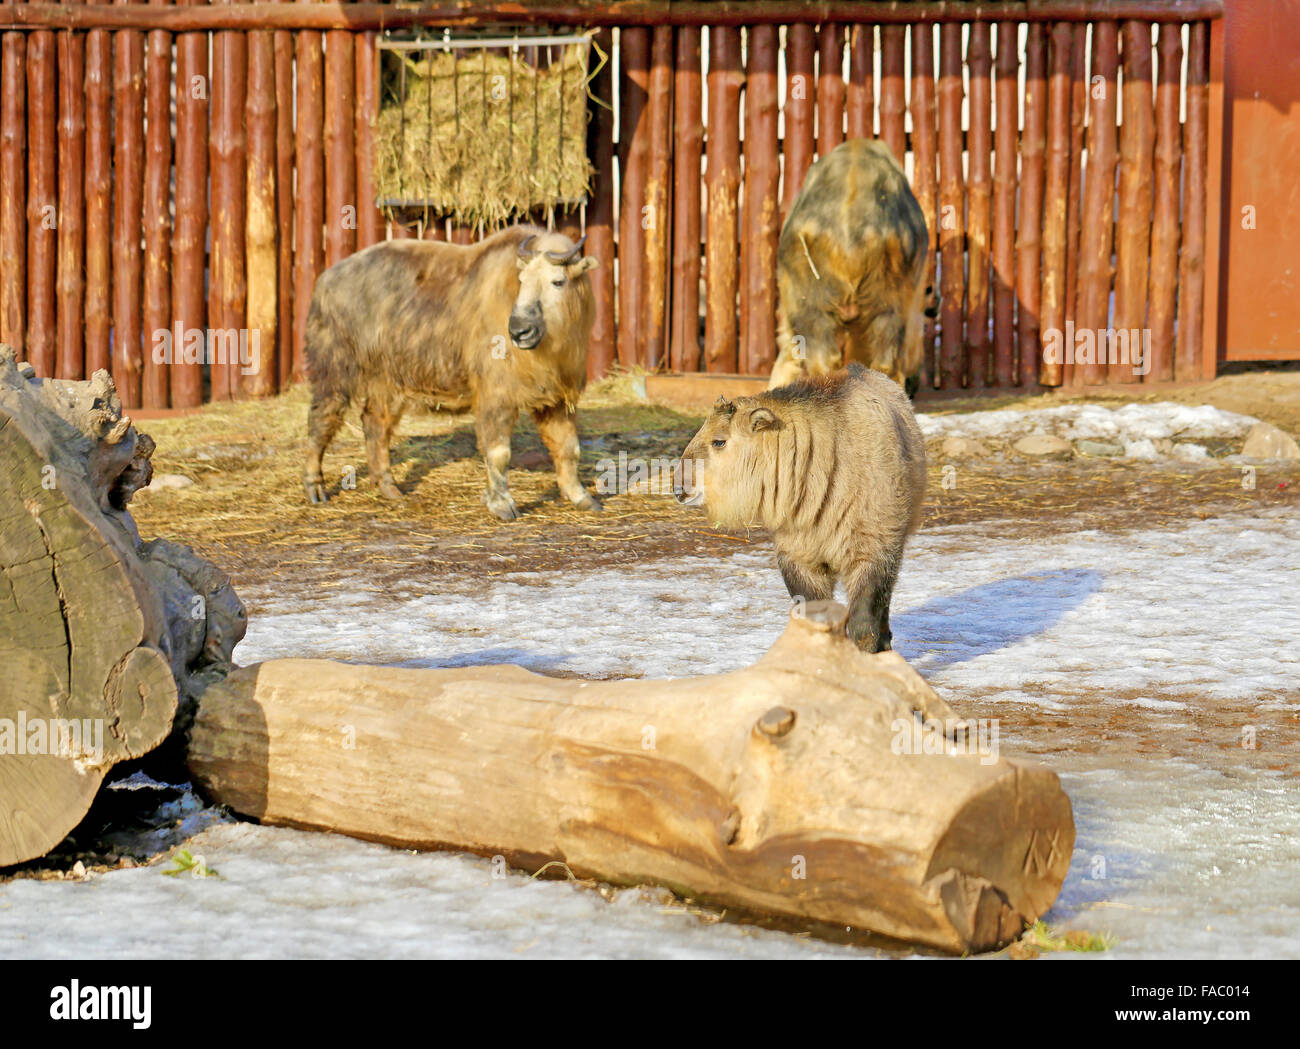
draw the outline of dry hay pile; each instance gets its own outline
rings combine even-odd
[[[535,210],[579,203],[588,193],[592,171],[586,152],[589,47],[586,42],[559,47],[558,59],[546,68],[533,67],[519,55],[496,54],[482,48],[389,53],[397,68],[385,71],[385,91],[377,126],[376,188],[381,204],[421,205],[468,225],[499,226]]]

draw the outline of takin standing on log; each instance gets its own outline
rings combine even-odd
[[[316,282],[307,323],[306,350],[312,393],[304,487],[311,503],[327,500],[321,461],[350,404],[360,405],[371,478],[384,498],[402,497],[391,472],[390,447],[394,430],[407,406],[419,402],[434,410],[474,412],[478,446],[487,466],[486,507],[504,522],[520,516],[506,483],[512,433],[521,410],[530,411],[554,464],[560,492],[580,509],[599,510],[601,505],[579,482],[576,404],[585,385],[589,337],[594,319],[594,298],[588,274],[598,260],[582,256],[582,243],[534,227],[514,226],[471,246],[419,240],[397,240],[373,245],[331,266]]]
[[[704,506],[719,527],[764,527],[773,534],[779,568],[791,596],[812,602],[831,599],[837,580],[844,583],[850,608],[847,632],[858,646],[872,653],[891,649],[889,609],[906,539],[919,523],[926,482],[926,458],[923,438],[901,386],[854,363],[843,373],[794,383],[755,396],[729,401],[722,397],[682,455],[682,471],[675,492],[679,502]]]
[[[919,384],[925,317],[937,313],[926,283],[928,236],[925,218],[903,172],[887,146],[877,140],[853,139],[843,143],[812,166],[782,228],[778,250],[778,357],[770,377],[769,390],[806,376],[817,377],[855,361],[885,374],[913,393]]]

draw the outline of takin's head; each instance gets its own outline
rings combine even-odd
[[[675,481],[674,493],[679,503],[705,506],[711,520],[720,527],[743,527],[759,524],[765,479],[771,474],[775,461],[775,436],[785,425],[773,406],[758,397],[741,397],[732,402],[720,396],[707,419],[683,452],[681,469]]]
[[[508,333],[513,344],[519,349],[532,350],[539,346],[550,330],[564,331],[569,327],[575,312],[590,296],[589,282],[583,276],[597,265],[596,258],[582,256],[585,235],[575,244],[561,233],[537,233],[520,241],[517,251],[519,289],[509,316]]]

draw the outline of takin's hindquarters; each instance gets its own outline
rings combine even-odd
[[[799,381],[756,396],[719,401],[683,453],[681,476],[676,493],[680,502],[705,506],[711,520],[723,528],[763,527],[772,532],[780,570],[792,598],[811,601],[831,599],[838,581],[845,586],[850,610],[847,632],[860,647],[873,652],[891,648],[889,609],[907,537],[919,524],[926,483],[926,457],[923,439],[904,390],[895,382],[855,364],[844,372],[817,379]]]
[[[925,316],[936,310],[926,283],[928,236],[925,218],[903,172],[888,147],[879,141],[856,139],[843,143],[812,166],[782,228],[778,250],[778,355],[768,386],[773,389],[802,377],[818,377],[855,361],[882,373],[914,391],[922,362]]]
[[[470,246],[418,240],[389,241],[371,246],[335,264],[317,279],[307,323],[306,352],[312,390],[304,486],[311,503],[327,499],[321,461],[350,404],[360,406],[371,477],[384,497],[401,497],[391,471],[391,437],[407,406],[417,402],[435,410],[472,411],[487,474],[486,505],[502,521],[519,515],[507,483],[512,433],[521,411],[530,411],[554,463],[560,492],[580,509],[601,508],[579,480],[576,405],[586,381],[588,341],[594,317],[594,299],[588,273],[597,260],[581,255],[582,244],[537,228],[515,226]]]

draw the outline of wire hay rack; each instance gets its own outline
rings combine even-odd
[[[395,212],[420,209],[427,220],[447,218],[462,225],[495,228],[525,218],[553,223],[556,210],[584,206],[593,176],[586,145],[592,34],[459,36],[443,31],[435,35],[387,34],[381,40],[381,100],[376,133],[376,204],[392,218]]]

